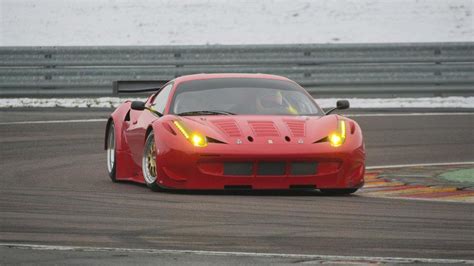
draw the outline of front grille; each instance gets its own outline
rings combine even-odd
[[[257,175],[285,175],[286,162],[261,162],[258,164],[258,168]]]
[[[253,163],[251,162],[225,162],[224,165],[224,175],[245,176],[251,176],[253,173]]]
[[[317,168],[317,163],[315,162],[292,162],[291,167],[291,175],[312,175],[316,174]]]
[[[224,169],[223,174],[227,176],[254,176],[255,174],[258,176],[284,176],[288,174],[289,176],[293,176],[316,175],[317,173],[318,163],[314,161],[287,162],[283,161],[259,161],[255,162],[223,162]],[[256,166],[256,172],[254,172],[254,163]],[[286,170],[288,163],[289,165],[289,171]]]

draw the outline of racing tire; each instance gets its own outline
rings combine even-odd
[[[107,133],[107,150],[106,148],[107,156],[107,168],[108,174],[111,179],[113,182],[117,182],[116,177],[116,144],[115,131],[114,122],[112,121],[108,124]]]
[[[157,152],[153,131],[151,131],[146,138],[145,143],[142,159],[142,171],[145,182],[148,187],[153,191],[161,191],[162,187],[157,183],[158,179],[157,172],[157,165],[156,158]]]
[[[348,195],[354,193],[359,189],[356,188],[352,188],[348,189],[320,189],[321,192],[327,195]]]

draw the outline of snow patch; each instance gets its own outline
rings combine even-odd
[[[235,0],[231,1],[219,0],[196,0],[190,1],[154,0],[0,0],[0,46],[135,45],[242,44],[343,43],[433,42],[455,42],[474,41],[474,27],[473,18],[474,0],[385,0],[381,1],[367,0]]]
[[[384,98],[371,99],[359,98],[348,98],[352,108],[474,108],[474,97],[429,97],[425,98],[392,98],[388,99]],[[132,98],[106,97],[98,98],[0,98],[0,108],[36,107],[55,107],[78,108],[114,108],[126,100],[145,100],[145,98]],[[323,108],[330,108],[336,106],[337,98],[328,98],[326,99],[317,99],[316,102]]]
[[[78,108],[114,108],[126,100],[141,100],[143,101],[147,98],[139,98],[131,99],[127,98],[111,97],[101,97],[97,98],[6,98],[0,99],[0,108],[30,107],[55,107]]]

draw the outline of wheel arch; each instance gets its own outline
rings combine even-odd
[[[108,121],[107,121],[105,133],[104,142],[104,150],[107,150],[108,146],[108,141],[109,135],[110,125],[113,121],[113,118],[111,117],[109,117]]]
[[[147,129],[146,132],[144,140],[145,143],[146,141],[147,138],[151,131],[152,133],[153,129],[153,126],[150,124]]]
[[[108,141],[108,132],[110,127],[109,127],[112,122],[114,123],[115,135],[116,140],[121,140],[122,136],[122,129],[124,122],[129,115],[131,103],[130,101],[127,101],[123,103],[112,113],[107,121],[105,133],[104,144],[104,149],[107,149]],[[118,149],[122,149],[122,141],[118,141],[117,146]]]

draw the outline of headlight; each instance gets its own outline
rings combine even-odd
[[[191,142],[194,146],[199,147],[206,147],[208,143],[206,137],[196,132],[190,132],[181,121],[173,121],[174,124],[187,140]]]
[[[337,132],[335,132],[329,135],[328,138],[329,141],[331,146],[335,147],[339,147],[340,146],[344,143],[346,136],[346,124],[344,120],[340,120],[338,124],[338,128]]]
[[[194,133],[193,132],[191,139],[192,144],[197,147],[203,147],[207,146],[207,142],[206,137],[201,136],[200,134]]]

